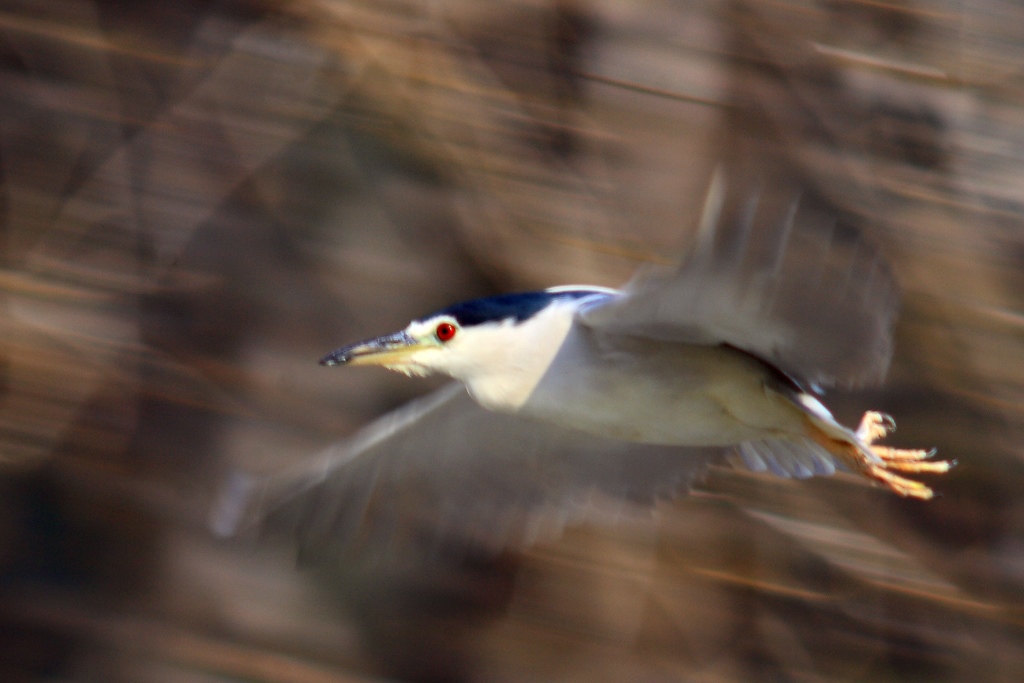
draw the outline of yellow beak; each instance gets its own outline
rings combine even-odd
[[[401,365],[404,359],[414,352],[421,350],[430,346],[414,338],[404,331],[383,336],[353,344],[337,349],[320,360],[320,364],[329,366],[344,365],[375,365],[382,366]]]

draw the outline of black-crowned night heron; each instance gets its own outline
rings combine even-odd
[[[888,368],[897,291],[885,263],[812,195],[791,185],[779,193],[745,187],[730,192],[721,173],[715,175],[703,213],[697,242],[689,258],[674,272],[644,272],[622,291],[577,285],[463,302],[411,322],[404,330],[340,348],[321,360],[326,365],[377,365],[411,375],[448,374],[467,387],[450,387],[388,415],[301,471],[264,480],[242,478],[225,500],[214,525],[224,533],[267,516],[281,516],[307,547],[393,530],[401,518],[428,510],[434,525],[492,546],[527,541],[554,517],[557,526],[586,514],[593,492],[647,502],[677,490],[717,454],[730,447],[749,469],[796,477],[833,474],[838,463],[904,496],[929,499],[933,490],[907,475],[947,472],[952,463],[931,460],[932,451],[886,447],[876,443],[894,427],[890,417],[868,411],[855,431],[840,424],[813,394],[821,385],[860,385],[880,380]]]

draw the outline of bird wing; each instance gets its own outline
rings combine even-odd
[[[459,383],[408,404],[368,425],[355,435],[291,471],[265,477],[237,473],[228,484],[210,523],[218,535],[285,534],[298,541],[300,557],[317,561],[344,556],[394,559],[415,551],[422,558],[449,547],[495,552],[557,535],[565,525],[585,519],[614,519],[628,512],[653,505],[656,500],[679,494],[722,451],[650,446],[618,442],[484,410],[475,403]]]
[[[580,322],[609,335],[622,334],[689,343],[729,344],[762,358],[792,377],[818,385],[865,386],[883,380],[892,354],[892,325],[898,309],[899,289],[884,259],[865,240],[852,217],[833,208],[810,187],[786,176],[784,169],[748,164],[747,169],[716,170],[709,188],[694,248],[680,266],[673,270],[647,269],[624,288],[623,294],[580,311]]]

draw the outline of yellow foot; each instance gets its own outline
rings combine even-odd
[[[931,499],[935,493],[926,485],[903,476],[897,473],[944,473],[953,467],[955,462],[930,460],[935,454],[936,450],[902,449],[878,445],[874,443],[895,430],[895,422],[890,416],[874,411],[868,411],[864,415],[856,432],[856,436],[875,458],[870,458],[859,450],[856,454],[858,463],[864,473],[902,496],[924,499]]]

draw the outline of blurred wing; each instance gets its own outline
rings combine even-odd
[[[862,386],[883,380],[892,354],[891,328],[898,308],[899,290],[883,258],[867,244],[848,216],[841,215],[810,189],[783,174],[750,164],[747,169],[715,172],[705,203],[696,244],[688,258],[676,271],[644,272],[625,288],[624,295],[581,312],[581,322],[608,334],[623,334],[690,343],[733,345],[766,360],[793,377],[819,385]]]
[[[239,474],[231,481],[211,522],[219,535],[254,532],[291,535],[297,540],[302,558],[322,560],[343,555],[393,558],[413,552],[425,557],[440,548],[461,547],[493,552],[554,536],[567,524],[585,519],[612,518],[637,506],[650,507],[657,499],[677,494],[721,452],[717,449],[699,450],[637,445],[612,441],[481,409],[457,383],[377,419],[349,441],[330,448],[315,460],[294,471],[262,478]]]

